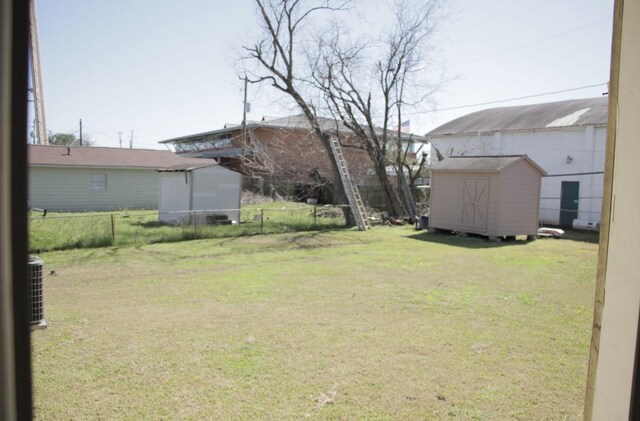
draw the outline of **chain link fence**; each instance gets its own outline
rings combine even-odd
[[[346,225],[341,206],[322,206],[278,207],[277,202],[266,208],[251,208],[227,210],[206,210],[175,212],[168,215],[160,215],[157,211],[105,212],[97,212],[78,214],[65,214],[55,213],[44,216],[29,216],[29,244],[31,252],[112,246],[146,244],[202,239],[317,230],[342,228]],[[161,220],[173,220],[174,224],[163,222]],[[226,215],[233,215],[237,219],[231,219]]]

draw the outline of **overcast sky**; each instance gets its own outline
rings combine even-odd
[[[256,32],[257,20],[252,0],[37,0],[47,125],[52,132],[77,132],[79,118],[83,120],[84,131],[101,146],[118,146],[119,131],[126,147],[133,129],[135,148],[159,148],[158,140],[222,128],[227,123],[240,123],[242,116],[243,83],[237,78],[242,69],[236,60],[240,47],[252,40]],[[435,105],[426,104],[411,111],[411,131],[420,135],[461,115],[487,108],[599,96],[607,90],[606,84],[587,89],[571,90],[586,86],[606,83],[609,77],[613,0],[455,0],[450,2],[449,17],[442,25],[437,39],[438,61],[446,65],[449,82],[435,97]],[[269,87],[250,85],[248,101],[253,104],[249,119],[258,120],[265,116],[283,116],[295,112],[276,98]],[[389,14],[384,7],[371,7],[371,0],[359,0],[364,14],[379,13],[373,18],[383,22]],[[566,90],[573,91],[493,104],[439,111],[462,106],[530,96]]]

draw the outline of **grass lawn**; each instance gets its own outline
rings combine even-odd
[[[379,228],[366,232],[346,230],[272,235],[44,253],[46,276],[46,318],[50,328],[33,333],[33,363],[36,419],[355,419],[384,420],[407,419],[550,420],[581,419],[591,326],[597,247],[590,234],[577,241],[571,239],[492,244],[482,240],[416,232],[409,227]]]

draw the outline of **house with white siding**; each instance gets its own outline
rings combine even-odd
[[[526,155],[539,165],[547,174],[542,178],[540,206],[540,221],[545,224],[568,226],[594,227],[599,223],[602,203],[604,162],[608,109],[608,97],[599,97],[520,106],[495,108],[472,113],[454,120],[435,129],[426,135],[433,149],[437,148],[443,156]]]
[[[28,145],[29,206],[33,208],[46,209],[50,211],[97,211],[127,209],[158,209],[160,179],[157,169],[179,165],[200,165],[204,162],[216,164],[211,160],[180,157],[169,151],[96,147],[77,147],[38,145]]]

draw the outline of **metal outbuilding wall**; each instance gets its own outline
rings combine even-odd
[[[160,170],[160,186],[159,221],[169,223],[182,223],[190,218],[190,211],[220,211],[215,214],[225,214],[230,221],[239,221],[240,211],[241,185],[242,181],[241,174],[215,164],[198,168],[170,169]],[[205,212],[199,214],[205,216]]]
[[[429,228],[479,234],[494,237],[522,235],[536,235],[539,218],[540,184],[544,171],[526,156],[495,156],[493,157],[451,157],[432,166],[431,193],[431,202]]]

